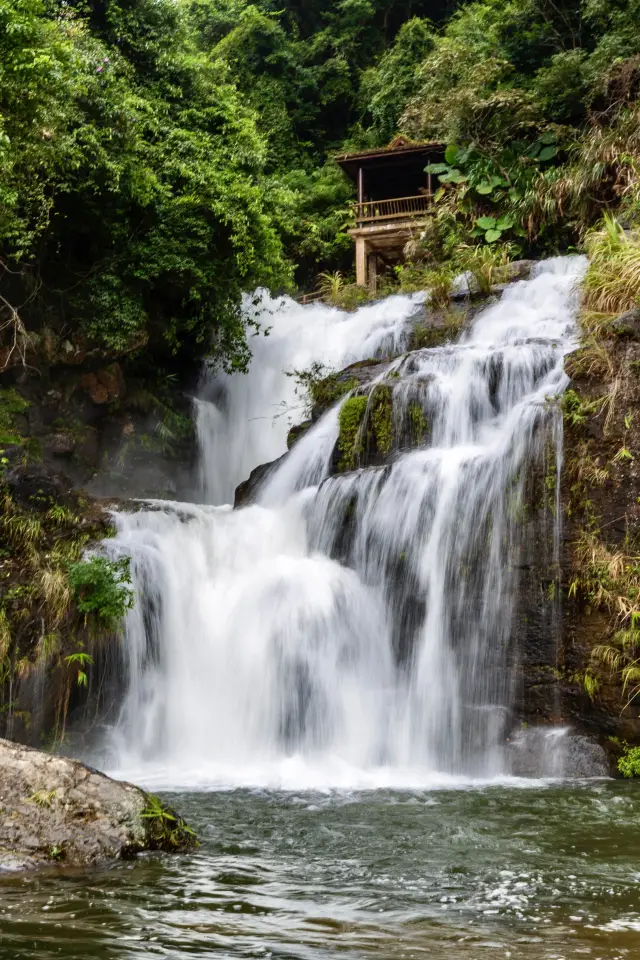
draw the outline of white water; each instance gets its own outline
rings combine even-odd
[[[163,785],[277,785],[287,787],[447,785],[506,776],[502,744],[508,728],[516,652],[511,642],[511,617],[527,469],[551,444],[559,466],[562,440],[558,410],[546,400],[564,390],[563,356],[574,347],[575,285],[586,265],[580,257],[542,264],[533,279],[510,286],[499,303],[486,309],[458,344],[414,353],[395,361],[384,382],[393,388],[393,417],[401,436],[417,403],[429,425],[425,447],[396,455],[390,468],[367,469],[325,479],[338,430],[338,410],[329,411],[294,447],[261,489],[258,504],[242,509],[157,502],[134,514],[117,515],[118,534],[109,549],[131,555],[139,600],[128,619],[124,650],[130,687],[112,743],[120,774]],[[228,489],[258,461],[273,459],[285,450],[285,425],[252,420],[248,412],[267,412],[290,385],[281,370],[319,360],[337,365],[403,339],[414,302],[397,297],[347,316],[326,308],[285,305],[274,316],[270,348],[261,347],[248,376],[227,382],[226,413],[203,443],[211,489]],[[199,410],[200,437],[210,412]]]
[[[250,339],[252,359],[248,375],[212,375],[205,369],[198,398],[195,403],[196,426],[201,452],[200,482],[203,502],[218,505],[233,502],[235,487],[248,477],[254,467],[273,460],[285,453],[287,434],[291,424],[303,420],[303,398],[297,393],[294,372],[306,370],[315,362],[329,370],[341,370],[350,363],[384,354],[397,354],[404,347],[409,319],[419,307],[424,295],[388,297],[382,310],[378,304],[349,313],[318,303],[302,306],[287,297],[273,299],[264,291],[259,294],[257,308],[252,298],[246,298],[245,309],[257,312],[262,331]]]

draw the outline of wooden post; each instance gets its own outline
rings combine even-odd
[[[364,172],[362,167],[358,167],[358,204],[362,205],[364,201]]]
[[[432,176],[431,172],[427,172],[427,187],[428,195],[431,199],[432,195]]]
[[[370,252],[367,257],[368,265],[368,285],[371,293],[375,295],[377,288],[377,254],[374,252]]]
[[[356,236],[356,284],[360,286],[366,286],[367,280],[367,250],[365,237],[361,236]]]

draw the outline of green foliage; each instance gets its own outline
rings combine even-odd
[[[640,747],[631,747],[625,745],[623,755],[618,760],[618,769],[624,778],[631,778],[640,777]]]
[[[123,557],[113,561],[99,555],[71,564],[68,569],[68,579],[78,610],[87,617],[91,616],[103,629],[115,629],[126,613],[134,605],[134,594],[128,585],[131,583],[130,566],[130,558]]]
[[[24,441],[15,422],[16,417],[22,415],[27,411],[29,404],[15,388],[2,388],[0,392],[0,446],[4,444],[11,444],[22,445]]]
[[[145,823],[145,828],[149,845],[153,849],[168,850],[168,851],[193,848],[198,845],[196,834],[186,823],[183,819],[165,805],[156,795],[146,794],[146,804],[140,815]]]
[[[359,95],[364,108],[372,121],[372,128],[378,143],[385,144],[391,140],[397,131],[398,123],[406,104],[420,89],[423,62],[434,46],[436,36],[430,21],[415,17],[402,25],[392,46],[387,49],[375,66],[364,71],[361,78]]]
[[[76,652],[64,657],[64,663],[70,667],[77,664],[77,682],[78,686],[86,687],[88,682],[87,674],[84,668],[93,664],[93,659],[89,654],[82,652]]]
[[[294,377],[296,382],[296,394],[303,397],[305,412],[305,416],[310,416],[314,408],[321,412],[330,407],[346,394],[358,386],[358,380],[354,377],[343,377],[336,373],[329,370],[322,364],[316,361],[306,370],[292,370],[288,375]]]
[[[419,255],[431,267],[453,260],[460,247],[509,245],[509,256],[555,251],[576,243],[604,212],[617,207],[630,214],[639,207],[640,133],[637,72],[639,0],[610,4],[569,0],[557,6],[540,0],[436,0],[344,0],[313,3],[233,0],[105,0],[100,5],[63,4],[56,0],[0,0],[0,266],[4,289],[0,305],[0,349],[12,349],[11,363],[23,362],[46,328],[78,342],[170,367],[175,355],[191,360],[209,353],[227,369],[244,369],[248,360],[246,321],[239,309],[241,292],[263,285],[285,290],[295,269],[298,282],[311,290],[318,272],[345,273],[352,261],[353,186],[331,158],[338,152],[386,144],[396,133],[448,143],[444,163],[430,167],[438,183],[433,213],[425,224]],[[618,252],[625,287],[594,267],[589,295],[608,309],[630,300],[637,273],[632,238]],[[345,282],[341,303],[357,306],[360,295]]]
[[[398,265],[395,270],[399,285],[399,292],[408,293],[425,290],[429,292],[429,301],[433,307],[445,308],[449,305],[455,271],[451,263],[444,262],[436,265],[430,263],[424,264],[407,263]]]
[[[22,0],[0,6],[1,111],[3,118],[0,164],[3,174],[0,201],[0,243],[11,268],[9,291],[16,300],[28,301],[19,314],[29,330],[37,328],[48,303],[75,319],[76,330],[117,353],[139,349],[146,343],[159,355],[186,349],[202,354],[210,351],[228,366],[241,365],[248,359],[243,324],[238,308],[241,292],[260,284],[276,286],[288,280],[280,242],[268,213],[264,176],[267,149],[250,109],[242,101],[221,62],[198,48],[198,38],[176,6],[167,0],[152,4],[142,0],[125,8],[106,0],[100,24],[82,19],[71,7],[46,7],[35,0]]]
[[[575,427],[582,425],[595,413],[599,413],[602,409],[603,405],[603,398],[597,398],[590,400],[585,399],[573,388],[566,390],[562,397],[562,408],[564,416],[566,422]]]

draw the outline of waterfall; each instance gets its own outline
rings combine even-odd
[[[509,285],[499,300],[486,306],[455,344],[410,352],[382,366],[379,378],[391,392],[393,422],[398,434],[417,409],[424,443],[416,449],[398,449],[388,464],[331,475],[331,454],[338,435],[339,403],[316,422],[266,478],[255,504],[233,511],[229,506],[150,502],[137,512],[116,514],[117,534],[108,549],[130,555],[138,601],[127,620],[123,651],[129,682],[120,718],[109,740],[120,773],[157,784],[314,786],[413,785],[503,776],[517,651],[512,641],[512,617],[527,479],[532,465],[550,454],[561,462],[561,416],[552,399],[566,388],[563,357],[574,348],[576,286],[586,266],[583,257],[548,260],[535,268],[530,279]],[[416,298],[394,297],[349,315],[324,307],[262,300],[274,329],[257,350],[249,373],[218,384],[217,404],[202,398],[197,413],[211,498],[216,501],[262,459],[271,460],[285,452],[286,425],[268,419],[280,399],[291,402],[291,381],[282,370],[319,361],[334,367],[351,359],[403,349]]]

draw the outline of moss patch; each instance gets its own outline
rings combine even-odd
[[[368,404],[368,397],[357,396],[348,398],[341,407],[339,418],[339,428],[338,447],[340,454],[338,469],[342,472],[354,469],[363,451],[363,440],[361,428]]]
[[[408,405],[407,412],[409,418],[411,438],[412,444],[419,446],[425,442],[426,436],[429,426],[429,421],[421,406],[417,402],[413,402]]]
[[[393,414],[392,389],[387,386],[377,386],[374,390],[371,400],[370,415],[369,415],[377,452],[382,455],[386,455],[390,453],[393,443]]]
[[[0,444],[23,445],[24,441],[16,424],[16,417],[24,415],[29,406],[29,402],[14,388],[0,389]]]

